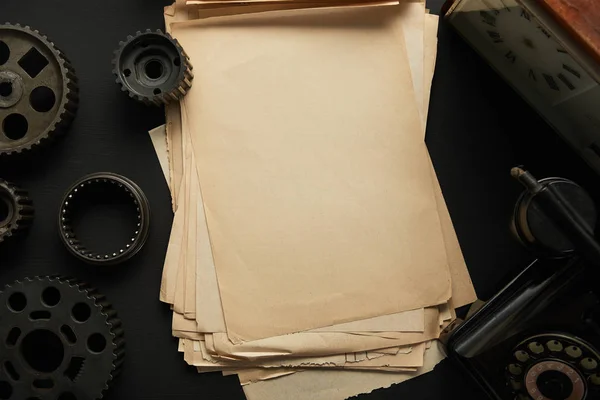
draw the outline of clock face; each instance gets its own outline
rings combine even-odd
[[[553,20],[535,0],[456,0],[446,17],[449,22],[478,53],[551,125],[600,173],[600,84],[586,71],[596,71],[600,66],[591,63],[581,64],[571,55],[578,53],[578,45],[573,42],[568,33]]]
[[[541,25],[537,19],[513,0],[481,0],[481,10],[469,13],[473,24],[487,40],[492,49],[503,56],[504,62],[503,68],[511,68],[533,88],[556,105],[593,87],[597,84],[578,64],[548,31]]]

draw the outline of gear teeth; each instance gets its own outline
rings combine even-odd
[[[74,119],[78,109],[79,99],[79,88],[75,70],[68,59],[58,47],[44,35],[28,26],[22,26],[18,24],[5,23],[0,26],[0,38],[2,30],[17,30],[27,34],[42,42],[50,51],[58,61],[62,73],[63,83],[63,95],[55,120],[39,136],[37,140],[18,147],[5,149],[0,149],[0,157],[26,153],[36,148],[44,145],[52,141],[59,136],[63,135],[67,131]]]
[[[194,76],[193,71],[193,67],[188,56],[178,41],[172,37],[169,33],[165,33],[161,30],[152,31],[151,29],[147,29],[143,32],[137,31],[135,36],[129,35],[126,42],[119,42],[119,48],[113,52],[117,55],[113,61],[113,73],[116,77],[116,82],[121,86],[121,90],[129,93],[129,97],[147,105],[162,106],[173,102],[180,101],[189,91],[192,87]],[[174,45],[177,50],[181,64],[181,70],[178,79],[178,83],[171,89],[151,96],[147,96],[137,93],[130,88],[124,80],[122,75],[119,71],[119,62],[124,50],[135,40],[148,35],[160,36],[165,38]]]
[[[12,215],[11,219],[5,227],[0,226],[0,243],[11,237],[21,236],[27,232],[33,221],[35,212],[32,201],[30,200],[26,191],[18,186],[0,179],[0,202],[3,198],[9,201],[12,209]]]
[[[112,339],[112,359],[109,371],[106,376],[106,380],[101,384],[102,388],[99,392],[89,393],[86,398],[102,399],[111,388],[115,380],[121,372],[125,356],[125,344],[124,332],[121,321],[111,303],[107,301],[104,295],[100,294],[97,290],[86,283],[74,278],[70,278],[58,275],[51,275],[49,276],[43,276],[27,277],[4,286],[4,289],[0,290],[0,295],[7,291],[20,290],[26,292],[25,287],[29,285],[50,284],[66,287],[84,294],[89,301],[88,305],[102,316]],[[86,362],[81,369],[74,381],[83,376]]]

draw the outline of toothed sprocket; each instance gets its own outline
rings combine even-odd
[[[189,58],[177,40],[159,30],[155,31],[147,30],[143,32],[137,32],[135,36],[128,36],[127,40],[120,43],[120,47],[115,52],[115,57],[113,61],[113,72],[116,77],[116,82],[121,86],[121,90],[128,93],[130,97],[147,105],[161,105],[182,99],[192,86],[193,74]]]
[[[27,26],[7,24],[0,24],[0,156],[22,153],[37,147],[67,130],[75,116],[78,106],[78,81],[73,67],[64,54],[45,36]]]
[[[0,350],[3,366],[0,370],[0,398],[53,400],[58,399],[96,400],[102,398],[120,371],[124,356],[124,341],[121,323],[112,307],[100,293],[77,280],[57,277],[36,277],[18,281],[6,286],[0,294]]]
[[[0,179],[0,243],[12,237],[22,234],[28,229],[32,222],[34,215],[34,209],[26,191],[15,185],[6,181]]]

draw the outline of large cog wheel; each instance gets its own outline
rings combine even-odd
[[[111,305],[95,290],[76,280],[54,277],[37,277],[15,282],[0,292],[0,345],[0,398],[11,400],[37,399],[42,400],[96,400],[102,398],[120,371],[124,355],[124,341],[121,323]]]
[[[63,53],[45,36],[27,26],[0,24],[0,156],[26,152],[42,144],[67,130],[75,116],[78,106],[78,81],[73,67]]]

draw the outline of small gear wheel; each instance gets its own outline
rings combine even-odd
[[[124,356],[124,341],[121,323],[111,305],[95,290],[77,280],[55,277],[37,277],[8,284],[0,294],[0,360],[2,364],[0,371],[0,399],[19,400],[29,399],[48,400],[94,400],[102,398],[120,371]]]
[[[120,42],[120,47],[115,52],[115,58],[113,62],[113,72],[116,77],[116,83],[120,84],[122,91],[128,92],[130,97],[148,105],[161,105],[182,99],[192,86],[193,74],[189,58],[177,40],[159,30],[155,32],[148,30],[142,33],[138,31],[135,36],[129,36],[125,42]]]
[[[25,152],[66,131],[74,118],[78,107],[78,82],[73,68],[63,53],[45,36],[27,26],[0,24],[0,156]]]
[[[25,232],[31,224],[34,217],[34,209],[26,191],[10,183],[0,179],[0,243],[11,237],[19,235]]]

